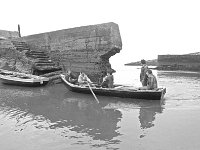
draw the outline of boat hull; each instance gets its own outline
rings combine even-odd
[[[25,86],[32,87],[45,86],[49,81],[49,79],[44,77],[37,76],[29,74],[20,73],[11,71],[1,70],[0,71],[0,79],[3,84],[13,85],[18,86]]]
[[[165,92],[166,94],[166,88],[162,88],[157,90],[143,90],[129,89],[125,89],[105,88],[96,88],[92,87],[93,92],[97,95],[108,96],[116,97],[127,98],[139,99],[154,100],[162,100],[164,97]],[[64,84],[65,85],[67,89],[73,92],[88,94],[91,94],[91,92],[89,88],[87,87],[80,87],[76,85],[74,85],[70,83],[66,80],[65,81],[65,77],[61,75],[61,79]]]
[[[17,81],[4,79],[0,78],[1,82],[4,84],[10,85],[21,86],[33,87],[44,86],[48,83],[48,81],[38,82],[29,82]]]

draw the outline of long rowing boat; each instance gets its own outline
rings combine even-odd
[[[46,85],[49,81],[49,79],[45,77],[42,77],[34,75],[22,73],[0,69],[0,79],[3,84],[15,85],[22,86],[28,86],[32,87],[37,86],[42,86]]]
[[[159,88],[155,90],[140,90],[137,88],[129,86],[117,85],[119,86],[115,86],[115,88],[109,88],[95,87],[91,87],[93,92],[98,95],[109,96],[127,98],[139,99],[156,100],[161,100],[163,99],[166,92],[166,88]],[[68,90],[69,90],[73,92],[83,93],[90,94],[91,92],[88,86],[82,86],[70,83],[70,82],[66,80],[65,75],[61,74],[60,76],[62,81]]]

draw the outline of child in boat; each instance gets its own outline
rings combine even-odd
[[[152,90],[157,89],[157,80],[155,76],[154,74],[153,76],[152,70],[148,69],[146,75],[147,73],[148,78],[147,82],[147,86],[140,87],[139,89],[142,90]]]
[[[92,82],[91,81],[85,73],[81,72],[80,73],[80,74],[78,78],[78,82],[80,85],[89,84],[87,83],[91,84]]]

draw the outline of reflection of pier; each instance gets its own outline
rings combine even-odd
[[[122,116],[121,112],[113,109],[105,110],[102,109],[101,106],[91,101],[93,103],[89,103],[81,99],[75,100],[71,97],[70,98],[64,99],[62,103],[61,104],[59,112],[57,110],[57,114],[58,112],[62,121],[63,122],[59,122],[58,119],[54,118],[49,118],[50,120],[54,122],[54,124],[50,126],[51,129],[55,128],[70,127],[70,130],[75,131],[79,133],[86,133],[91,136],[95,140],[99,140],[108,141],[119,135],[120,134],[116,132],[117,128],[117,122],[120,121],[120,120]]]
[[[100,104],[97,104],[92,95],[75,94],[69,91],[68,92],[61,86],[57,86],[55,91],[55,87],[39,88],[27,89],[25,88],[21,89],[17,87],[10,88],[0,86],[0,94],[4,95],[0,99],[0,117],[4,120],[3,118],[10,120],[14,123],[13,129],[16,131],[23,131],[23,134],[34,134],[35,129],[43,134],[50,133],[56,134],[56,136],[60,136],[69,141],[70,144],[86,144],[92,147],[95,146],[110,148],[114,147],[121,143],[120,139],[124,134],[120,128],[122,127],[120,121],[124,121],[122,113],[123,108],[129,110],[136,109],[136,114],[135,118],[138,122],[142,131],[140,137],[145,136],[145,132],[154,127],[156,116],[157,113],[162,113],[162,107],[159,101],[134,100],[126,99],[113,98],[101,97]],[[128,127],[134,128],[135,121],[128,125]],[[133,117],[129,115],[130,118]],[[34,127],[34,130],[31,128]],[[8,95],[4,94],[8,93]]]
[[[16,119],[17,122],[16,125],[19,129],[21,127],[20,131],[23,130],[24,126],[33,126],[38,129],[51,129],[57,131],[61,131],[60,135],[64,137],[71,138],[75,138],[73,134],[67,131],[75,132],[83,138],[84,136],[88,137],[88,136],[95,140],[105,141],[106,143],[113,142],[113,144],[117,144],[121,141],[114,140],[112,139],[120,135],[117,131],[118,127],[117,124],[120,120],[122,116],[121,112],[117,110],[113,109],[108,109],[104,110],[101,105],[96,103],[91,95],[85,97],[68,94],[63,97],[59,97],[58,94],[53,95],[49,91],[46,95],[42,93],[45,91],[37,90],[39,94],[33,94],[37,91],[26,90],[26,89],[21,90],[16,88],[12,88],[9,93],[18,93],[17,97],[13,96],[6,98],[0,99],[0,116],[8,117],[10,119]],[[30,94],[35,96],[31,97],[30,98]],[[7,88],[6,91],[10,91]]]

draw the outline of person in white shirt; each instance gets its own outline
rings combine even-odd
[[[85,73],[81,72],[80,73],[80,74],[78,78],[78,83],[84,85],[82,84],[86,84],[91,83],[89,84],[93,83],[91,81]]]

